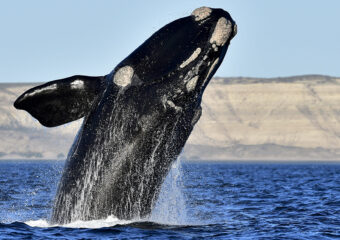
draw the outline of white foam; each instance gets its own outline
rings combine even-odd
[[[37,220],[30,220],[25,222],[25,224],[26,224],[32,227],[40,227],[42,228],[53,227],[53,225],[50,225],[47,220],[41,219]]]
[[[76,221],[66,224],[63,225],[51,224],[46,220],[42,219],[38,220],[31,220],[24,223],[32,227],[38,227],[43,228],[56,227],[77,228],[85,228],[96,229],[106,227],[111,227],[119,224],[120,225],[124,225],[129,224],[136,221],[130,220],[120,220],[117,218],[113,216],[109,216],[109,217],[105,219],[86,221]]]

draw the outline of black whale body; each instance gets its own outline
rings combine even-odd
[[[228,13],[222,10],[203,7],[195,10],[191,16],[179,19],[165,26],[154,34],[126,58],[108,75],[101,77],[76,76],[50,82],[27,91],[18,98],[14,104],[16,108],[25,110],[47,127],[57,126],[84,117],[83,124],[69,153],[55,200],[51,221],[53,223],[63,224],[77,220],[86,220],[101,219],[113,215],[121,219],[143,218],[149,215],[158,196],[162,184],[172,164],[181,151],[201,113],[200,105],[203,92],[209,81],[223,60],[230,41],[236,33],[236,25]]]

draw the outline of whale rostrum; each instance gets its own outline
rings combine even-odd
[[[202,7],[193,11],[192,15],[174,21],[161,28],[114,68],[112,72],[105,76],[93,77],[79,75],[46,83],[28,90],[15,101],[14,106],[27,111],[43,125],[49,127],[55,127],[84,117],[82,125],[68,155],[56,195],[50,223],[63,224],[78,220],[87,220],[102,219],[112,215],[122,219],[143,218],[149,216],[156,201],[162,184],[172,164],[179,155],[201,114],[201,100],[204,90],[224,58],[231,40],[236,35],[236,24],[225,10]]]

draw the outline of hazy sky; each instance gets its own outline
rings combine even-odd
[[[287,76],[305,74],[321,74],[340,76],[340,0],[317,0],[212,0],[208,1],[192,0],[170,0],[166,1],[146,0],[105,0],[96,1],[84,0],[60,0],[56,1],[36,0],[25,1],[13,0],[0,2],[0,82],[43,82],[66,77],[77,74],[90,75],[106,75],[122,60],[154,32],[171,21],[188,15],[197,7],[206,6],[223,8],[229,12],[238,25],[238,35],[233,39],[225,60],[216,74],[218,76],[239,76],[268,77]]]

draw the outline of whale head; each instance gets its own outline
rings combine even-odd
[[[196,99],[200,101],[195,101],[199,106],[201,97],[205,88],[221,63],[226,53],[231,39],[236,35],[237,27],[229,13],[221,9],[215,9],[206,7],[202,7],[194,10],[191,15],[174,21],[168,24],[155,33],[117,66],[109,76],[109,78],[114,84],[120,88],[125,88],[138,85],[143,86],[159,85],[158,92],[162,91],[166,97],[166,101],[171,101],[171,104],[183,108],[182,104],[188,104],[187,98],[191,98],[190,105]]]

